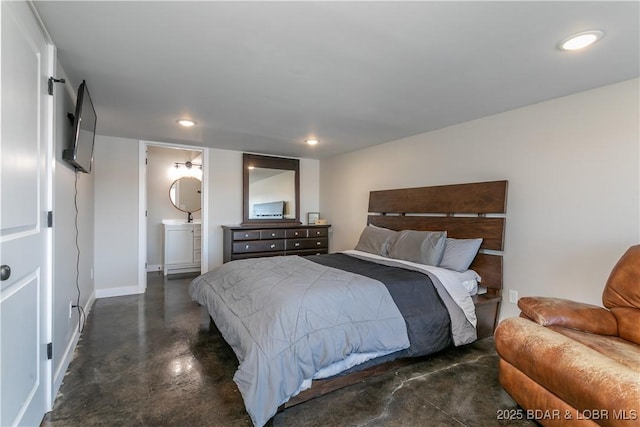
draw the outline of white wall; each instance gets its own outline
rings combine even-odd
[[[97,298],[138,293],[138,230],[139,178],[138,174],[139,164],[139,144],[137,140],[97,135],[94,150],[95,212],[95,289]]]
[[[353,248],[366,221],[368,192],[374,190],[508,179],[509,187],[504,263],[504,288],[518,291],[520,297],[530,295],[556,296],[601,305],[601,294],[611,268],[626,249],[640,241],[640,138],[639,79],[624,82],[534,105],[335,157],[321,162],[321,205],[323,213],[333,225],[332,251]],[[520,311],[507,301],[503,301],[501,318],[515,316]]]
[[[96,140],[94,169],[95,189],[95,286],[97,298],[138,293],[137,259],[138,254],[139,142],[129,139],[97,135]],[[203,231],[203,239],[208,238],[209,248],[208,264],[210,269],[222,264],[222,225],[239,224],[242,220],[242,151],[210,149],[209,162],[209,229]],[[319,160],[300,159],[301,215],[306,221],[306,212],[319,210]]]
[[[213,268],[222,264],[223,257],[222,252],[223,235],[221,225],[237,224],[243,221],[242,166],[242,152],[216,149],[211,149],[209,157],[209,217],[208,230],[203,230],[202,238],[209,237],[209,269]]]
[[[242,184],[243,177],[242,170],[242,152],[229,150],[211,149],[209,167],[210,178],[209,189],[210,193],[209,200],[209,230],[203,232],[203,237],[208,234],[209,242],[209,269],[223,264],[222,245],[223,240],[222,225],[236,225],[242,222],[243,218],[242,203],[243,203]],[[306,222],[306,212],[319,210],[319,190],[320,174],[319,161],[312,159],[300,159],[300,209],[301,221]]]
[[[320,161],[312,159],[300,159],[300,219],[303,223],[307,223],[307,212],[320,212]],[[321,211],[321,218],[325,217]]]
[[[53,384],[54,398],[63,379],[67,367],[71,360],[76,343],[79,338],[79,310],[74,309],[69,317],[69,303],[78,304],[88,313],[94,298],[94,284],[91,275],[94,257],[94,175],[81,173],[76,174],[74,168],[62,160],[62,151],[70,146],[72,137],[72,126],[66,114],[75,110],[76,90],[78,86],[70,82],[63,69],[58,63],[56,73],[56,78],[65,78],[67,83],[54,85],[54,162],[53,195],[53,269],[52,302]],[[75,203],[76,199],[78,204],[78,249],[76,245],[76,216]],[[78,181],[76,198],[75,182],[76,176]]]

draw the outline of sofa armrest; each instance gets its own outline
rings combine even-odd
[[[521,316],[529,319],[543,326],[561,326],[584,331],[596,334],[618,336],[618,331],[617,320],[611,312],[604,308],[593,305],[558,298],[540,297],[524,297],[518,300],[518,306],[522,311]]]

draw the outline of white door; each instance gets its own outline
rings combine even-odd
[[[52,65],[52,54],[28,3],[1,1],[1,66],[0,197],[0,263],[2,270],[0,285],[0,398],[0,426],[19,425],[38,426],[50,405],[50,364],[47,358],[50,310],[48,258],[51,235],[46,222],[49,205],[48,151],[51,146],[52,97],[47,94],[47,81]]]

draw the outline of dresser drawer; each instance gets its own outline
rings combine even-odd
[[[311,228],[309,229],[308,230],[308,237],[324,237],[328,236],[328,229],[326,228]]]
[[[260,235],[260,239],[281,239],[285,237],[285,230],[281,229],[268,229],[266,230],[261,230],[259,231]]]
[[[267,252],[272,251],[284,251],[284,240],[255,240],[251,241],[237,242],[233,243],[233,252],[236,253]]]
[[[286,240],[286,244],[285,249],[288,251],[294,250],[311,249],[316,249],[327,248],[328,244],[328,238],[322,238],[316,239],[308,238],[306,239],[290,239]]]
[[[307,233],[307,229],[302,228],[300,229],[289,229],[285,230],[285,235],[287,239],[294,238],[306,238],[308,234]]]
[[[259,240],[260,238],[260,231],[256,230],[253,230],[249,231],[234,231],[233,234],[233,240]]]

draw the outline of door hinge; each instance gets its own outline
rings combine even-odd
[[[145,158],[145,165],[148,165],[148,158]]]
[[[48,211],[47,214],[47,226],[48,228],[52,228],[53,226],[53,211]]]
[[[52,342],[51,342],[47,344],[47,359],[50,360],[52,359],[53,353],[53,347]]]
[[[149,211],[145,210],[145,217],[148,217],[148,212]]]
[[[52,96],[53,96],[53,83],[65,83],[65,79],[57,79],[53,77],[49,77],[48,82],[48,94]]]

